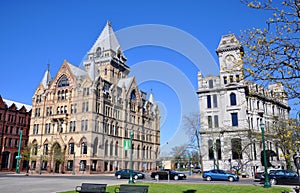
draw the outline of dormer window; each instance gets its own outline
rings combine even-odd
[[[96,58],[99,58],[101,55],[101,48],[99,46],[96,51]]]

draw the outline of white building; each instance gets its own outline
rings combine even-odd
[[[251,175],[258,170],[262,170],[261,161],[260,162],[262,147],[260,122],[265,123],[265,135],[272,134],[272,124],[277,124],[277,119],[287,119],[289,116],[289,108],[282,85],[271,85],[267,88],[257,84],[244,80],[242,69],[243,65],[242,59],[243,55],[243,48],[234,35],[230,34],[223,36],[216,51],[219,58],[220,68],[220,72],[219,76],[211,76],[203,77],[200,71],[198,74],[198,88],[197,93],[199,98],[201,127],[200,131],[202,142],[201,150],[204,170],[208,170],[218,166],[221,169],[230,170],[234,167],[243,167],[243,170]],[[277,155],[271,158],[272,164],[278,167],[284,167],[280,153],[275,141],[268,138],[266,141],[266,149],[274,151]]]

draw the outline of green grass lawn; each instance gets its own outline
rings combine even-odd
[[[291,188],[280,187],[264,188],[262,187],[264,186],[242,185],[236,185],[208,184],[181,184],[155,183],[136,183],[136,185],[142,184],[145,185],[149,185],[149,189],[148,193],[281,193],[285,190],[289,192],[292,192]],[[107,186],[107,192],[110,193],[114,193],[114,189],[119,186]],[[75,190],[73,191],[63,192],[65,193],[76,193]]]

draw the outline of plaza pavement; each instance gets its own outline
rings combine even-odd
[[[0,174],[0,192],[3,193],[53,193],[74,190],[76,186],[80,186],[82,182],[95,183],[101,183],[109,185],[115,185],[129,182],[126,179],[118,180],[108,176],[113,176],[113,174],[101,174],[98,179],[94,174],[93,177],[86,175],[78,175],[74,176],[63,174],[64,175],[56,174],[41,174],[43,175],[35,174],[31,174],[28,176],[25,175],[25,173],[18,174],[10,173]]]

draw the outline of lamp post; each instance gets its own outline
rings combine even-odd
[[[132,172],[133,168],[133,162],[132,164],[133,153],[132,140],[133,136],[133,132],[131,129],[130,134],[130,177],[128,182],[129,184],[133,184],[134,183],[133,178],[133,170]]]
[[[260,128],[261,126],[262,135],[263,151],[264,168],[265,175],[265,179],[264,188],[270,188],[271,186],[269,180],[269,178],[267,168],[267,160],[265,146],[264,131],[265,127],[264,129],[265,126],[262,120],[261,119]]]
[[[18,148],[18,155],[16,157],[17,161],[16,166],[16,173],[19,174],[20,173],[19,169],[20,165],[21,154],[20,156],[21,152],[22,140],[22,136],[23,130],[20,130],[20,140]]]
[[[73,162],[72,171],[72,175],[75,175],[75,154],[76,154],[74,150],[74,152],[73,156],[74,154],[73,158]]]

